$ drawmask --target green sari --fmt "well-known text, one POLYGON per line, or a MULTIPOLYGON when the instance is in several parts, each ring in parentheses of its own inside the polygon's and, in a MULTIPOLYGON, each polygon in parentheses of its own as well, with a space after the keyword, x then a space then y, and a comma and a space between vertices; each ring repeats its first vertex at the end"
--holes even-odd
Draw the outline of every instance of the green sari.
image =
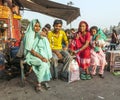
POLYGON ((46 37, 43 37, 38 34, 40 33, 35 33, 33 29, 36 22, 36 20, 33 20, 28 27, 27 31, 26 32, 24 40, 25 48, 25 62, 29 63, 28 64, 32 66, 33 70, 37 77, 38 82, 49 81, 51 77, 50 68, 50 64, 48 61, 47 63, 42 61, 38 58, 31 54, 30 52, 32 49, 44 57, 49 60, 50 59, 52 58, 52 51, 51 51, 49 43, 46 37))

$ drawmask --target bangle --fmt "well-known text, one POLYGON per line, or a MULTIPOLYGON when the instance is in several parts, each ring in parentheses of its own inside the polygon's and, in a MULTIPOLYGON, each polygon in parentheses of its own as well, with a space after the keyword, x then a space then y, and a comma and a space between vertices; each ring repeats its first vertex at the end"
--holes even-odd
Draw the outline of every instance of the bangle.
POLYGON ((81 49, 79 49, 75 51, 77 53, 81 51, 81 49))

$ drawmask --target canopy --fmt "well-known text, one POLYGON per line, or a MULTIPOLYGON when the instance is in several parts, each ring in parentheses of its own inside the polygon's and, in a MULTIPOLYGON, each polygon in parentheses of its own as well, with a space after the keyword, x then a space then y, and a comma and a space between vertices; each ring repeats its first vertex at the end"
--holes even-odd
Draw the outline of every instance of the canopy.
POLYGON ((80 9, 76 7, 66 5, 57 3, 52 1, 44 0, 19 0, 19 1, 23 6, 24 7, 30 9, 32 11, 41 13, 54 17, 62 19, 68 22, 66 23, 68 24, 78 17, 79 15, 80 17, 80 9))

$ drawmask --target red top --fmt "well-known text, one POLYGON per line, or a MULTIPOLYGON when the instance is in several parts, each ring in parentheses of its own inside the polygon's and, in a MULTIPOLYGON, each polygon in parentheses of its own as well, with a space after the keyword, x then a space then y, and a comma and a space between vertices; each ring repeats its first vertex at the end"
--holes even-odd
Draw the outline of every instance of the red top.
MULTIPOLYGON (((91 37, 91 36, 89 32, 85 33, 87 34, 83 36, 82 35, 79 31, 79 33, 76 33, 76 36, 72 41, 70 45, 70 49, 73 50, 77 50, 81 48, 86 42, 87 41, 89 41, 90 43, 91 37)), ((90 46, 88 46, 85 50, 89 49, 90 51, 90 46)), ((84 51, 84 50, 83 49, 83 51, 84 51)))
MULTIPOLYGON (((88 47, 81 51, 76 54, 77 59, 76 59, 80 67, 82 67, 84 69, 88 68, 90 65, 90 44, 88 47)), ((77 50, 81 48, 81 47, 85 45, 86 41, 89 41, 90 43, 91 37, 91 36, 89 32, 87 32, 84 36, 79 32, 80 33, 76 33, 76 38, 71 42, 70 49, 73 50, 77 50)))

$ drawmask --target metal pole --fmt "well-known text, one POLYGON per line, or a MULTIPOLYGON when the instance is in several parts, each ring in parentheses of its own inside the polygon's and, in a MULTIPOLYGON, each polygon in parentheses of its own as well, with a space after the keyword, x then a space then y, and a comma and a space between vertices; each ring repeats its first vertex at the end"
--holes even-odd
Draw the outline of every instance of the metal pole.
MULTIPOLYGON (((70 6, 74 5, 72 1, 70 1, 66 4, 69 6, 70 6)), ((70 30, 72 27, 72 23, 70 21, 70 30)))
POLYGON ((70 21, 70 30, 72 27, 72 23, 70 21))

